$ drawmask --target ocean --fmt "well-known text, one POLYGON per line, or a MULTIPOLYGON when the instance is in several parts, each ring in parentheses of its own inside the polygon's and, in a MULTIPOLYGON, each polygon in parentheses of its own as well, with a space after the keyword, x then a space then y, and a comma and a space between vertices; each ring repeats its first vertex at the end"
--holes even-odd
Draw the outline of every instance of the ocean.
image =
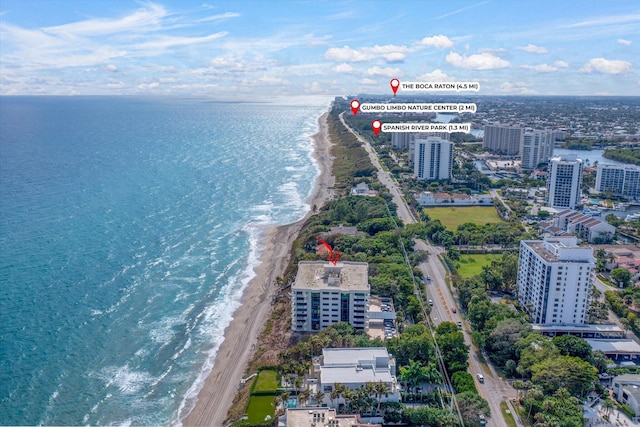
POLYGON ((0 425, 163 425, 179 423, 178 414, 188 410, 211 367, 225 330, 257 263, 266 226, 294 222, 309 210, 308 200, 319 172, 313 153, 312 135, 317 131, 317 120, 330 104, 315 100, 306 105, 223 103, 202 99, 103 97, 1 97, 0 102, 0 425))

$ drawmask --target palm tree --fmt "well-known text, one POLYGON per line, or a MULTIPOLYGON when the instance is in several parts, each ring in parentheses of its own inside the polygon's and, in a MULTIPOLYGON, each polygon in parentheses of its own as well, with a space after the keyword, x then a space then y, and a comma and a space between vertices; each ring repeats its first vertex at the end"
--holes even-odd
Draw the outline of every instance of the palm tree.
POLYGON ((325 394, 323 391, 319 390, 314 394, 314 400, 319 404, 317 405, 321 405, 323 400, 325 396, 325 394))
POLYGON ((609 397, 603 401, 602 406, 604 410, 606 415, 610 415, 609 414, 614 407, 614 404, 609 397))
POLYGON ((298 394, 298 399, 301 407, 302 406, 306 406, 306 404, 308 401, 311 395, 311 391, 309 389, 305 389, 307 390, 304 390, 298 394))
POLYGON ((389 386, 386 382, 380 381, 379 382, 375 384, 374 388, 377 400, 377 409, 376 413, 379 414, 380 412, 381 399, 383 395, 387 398, 389 394, 391 390, 390 390, 389 386))
POLYGON ((342 395, 345 401, 345 410, 346 412, 348 407, 349 409, 349 413, 351 410, 351 403, 353 400, 355 396, 354 392, 350 389, 346 387, 345 387, 342 393, 342 395))

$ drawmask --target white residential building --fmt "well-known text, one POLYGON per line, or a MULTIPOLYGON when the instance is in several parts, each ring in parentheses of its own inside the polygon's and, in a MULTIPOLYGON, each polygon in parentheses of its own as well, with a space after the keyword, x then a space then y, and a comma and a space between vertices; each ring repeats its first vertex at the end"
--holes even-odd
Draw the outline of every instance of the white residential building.
POLYGON ((597 170, 595 189, 600 192, 605 192, 610 191, 613 195, 621 196, 633 199, 640 199, 640 167, 633 165, 621 165, 599 164, 597 170))
POLYGON ((369 348, 324 348, 322 356, 318 363, 314 365, 314 372, 319 373, 318 380, 320 386, 319 390, 325 393, 324 403, 333 407, 345 402, 342 398, 331 401, 330 394, 338 383, 352 390, 365 386, 369 382, 375 383, 384 382, 387 386, 388 396, 381 395, 381 402, 398 402, 400 398, 400 388, 397 382, 395 359, 390 356, 386 348, 382 347, 373 347, 369 348))
POLYGON ((292 286, 292 330, 297 331, 317 331, 339 322, 348 322, 357 330, 368 330, 368 317, 370 294, 370 286, 368 282, 368 264, 363 262, 337 262, 336 265, 328 261, 301 261, 298 265, 298 270, 295 282, 292 286))
MULTIPOLYGON (((360 416, 356 414, 337 414, 335 409, 331 408, 312 408, 304 407, 302 408, 287 408, 286 413, 286 427, 359 427, 363 425, 360 420, 360 416)), ((372 425, 367 423, 366 426, 369 427, 372 425)))
POLYGON ((598 238, 606 240, 611 240, 614 236, 616 231, 615 227, 598 219, 569 209, 567 209, 557 213, 554 219, 554 226, 562 230, 575 235, 592 243, 598 238))
POLYGON ((548 129, 547 130, 527 131, 524 134, 520 148, 520 152, 522 163, 521 167, 524 169, 534 169, 541 163, 547 163, 553 154, 554 142, 552 130, 548 129))
POLYGON ((581 187, 582 183, 583 161, 574 154, 552 157, 549 163, 549 177, 547 181, 547 205, 556 208, 565 208, 574 209, 580 202, 581 187))
POLYGON ((521 127, 517 127, 497 124, 495 125, 484 125, 483 147, 493 152, 506 155, 518 155, 523 142, 524 134, 524 129, 521 127))
POLYGON ((614 377, 612 384, 612 389, 617 401, 630 406, 636 416, 640 416, 640 375, 636 374, 624 374, 614 377))
POLYGON ((437 180, 445 180, 451 178, 453 155, 453 143, 438 137, 428 137, 427 139, 415 139, 414 166, 414 173, 418 179, 437 180))
POLYGON ((533 324, 585 324, 588 320, 587 315, 592 291, 595 260, 593 254, 593 249, 589 247, 577 247, 577 237, 547 237, 543 240, 521 240, 517 279, 518 300, 522 308, 528 313, 533 324))
POLYGON ((397 132, 393 132, 391 140, 392 146, 394 149, 405 150, 409 150, 414 143, 416 139, 425 139, 431 136, 439 137, 446 140, 450 140, 450 133, 446 132, 427 132, 417 133, 397 132))

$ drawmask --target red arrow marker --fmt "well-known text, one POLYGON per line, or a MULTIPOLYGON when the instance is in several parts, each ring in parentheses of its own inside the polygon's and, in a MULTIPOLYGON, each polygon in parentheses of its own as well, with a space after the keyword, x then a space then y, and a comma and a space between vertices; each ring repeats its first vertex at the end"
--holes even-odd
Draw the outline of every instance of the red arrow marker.
POLYGON ((327 260, 328 260, 335 265, 336 265, 339 259, 340 253, 340 251, 334 254, 333 248, 325 241, 319 238, 317 240, 326 246, 330 253, 330 254, 327 255, 327 260))
POLYGON ((380 121, 381 120, 374 120, 372 123, 372 128, 375 135, 378 136, 380 132, 382 124, 380 121))
POLYGON ((359 111, 360 104, 358 100, 352 100, 350 104, 354 116, 357 115, 358 109, 359 111))
POLYGON ((393 91, 394 95, 396 95, 398 89, 400 84, 400 81, 396 78, 395 78, 390 81, 390 85, 393 91))

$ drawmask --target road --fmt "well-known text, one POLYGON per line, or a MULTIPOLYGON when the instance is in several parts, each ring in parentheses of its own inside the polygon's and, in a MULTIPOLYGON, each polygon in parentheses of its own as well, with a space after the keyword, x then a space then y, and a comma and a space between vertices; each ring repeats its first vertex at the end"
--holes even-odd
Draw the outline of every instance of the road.
MULTIPOLYGON (((444 253, 444 248, 432 245, 428 242, 416 238, 415 249, 427 251, 429 255, 427 260, 418 265, 425 278, 430 276, 431 280, 426 285, 427 297, 433 301, 430 315, 432 322, 436 325, 444 321, 456 322, 463 322, 463 333, 465 342, 472 350, 469 355, 469 371, 473 376, 480 394, 489 404, 491 416, 487 421, 487 427, 508 427, 501 413, 500 402, 515 398, 518 394, 509 384, 497 375, 490 365, 489 372, 483 368, 477 353, 471 341, 470 330, 457 308, 454 297, 446 283, 447 271, 436 255, 444 253), (476 374, 481 372, 484 376, 484 384, 479 383, 476 374)), ((387 187, 393 197, 393 201, 397 206, 398 217, 406 224, 417 222, 393 177, 383 168, 375 151, 367 141, 351 129, 345 121, 342 113, 340 118, 344 126, 361 142, 368 153, 373 165, 378 169, 378 180, 387 187)), ((516 417, 518 427, 522 425, 516 417)), ((515 414, 509 402, 509 409, 515 414)))

